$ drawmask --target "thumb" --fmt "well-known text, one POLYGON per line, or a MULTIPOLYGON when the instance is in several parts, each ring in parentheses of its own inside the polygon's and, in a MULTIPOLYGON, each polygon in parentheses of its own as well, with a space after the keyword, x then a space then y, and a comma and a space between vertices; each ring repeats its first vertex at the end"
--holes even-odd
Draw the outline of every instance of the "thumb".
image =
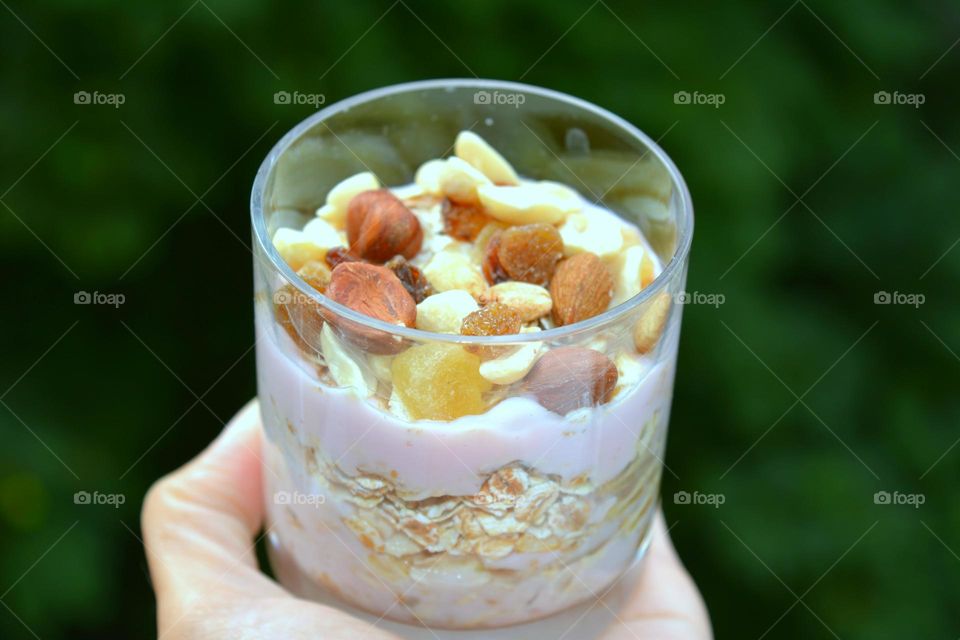
POLYGON ((251 401, 235 417, 213 443, 193 461, 157 482, 146 496, 142 517, 144 543, 156 594, 159 638, 282 638, 289 640, 323 637, 333 640, 360 637, 375 640, 397 639, 334 608, 296 599, 257 569, 254 537, 262 526, 263 514, 260 413, 257 401, 251 401))
POLYGON ((226 595, 278 595, 283 591, 258 571, 253 539, 261 526, 263 514, 260 452, 261 448, 258 404, 252 400, 237 415, 210 446, 191 462, 158 481, 146 495, 142 516, 142 528, 150 571, 158 599, 158 615, 162 618, 171 610, 181 610, 211 592, 226 595))
POLYGON ((603 640, 627 640, 631 638, 657 638, 661 640, 711 640, 713 636, 706 607, 694 581, 683 565, 671 541, 662 512, 658 511, 654 520, 652 540, 637 582, 627 596, 627 600, 618 625, 610 630, 603 640))

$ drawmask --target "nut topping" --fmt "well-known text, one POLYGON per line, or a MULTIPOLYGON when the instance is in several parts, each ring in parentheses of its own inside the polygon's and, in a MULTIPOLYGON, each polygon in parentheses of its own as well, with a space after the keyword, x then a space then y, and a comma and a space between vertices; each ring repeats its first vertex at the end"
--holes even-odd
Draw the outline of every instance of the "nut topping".
MULTIPOLYGON (((331 299, 355 311, 391 324, 414 327, 416 319, 416 306, 412 297, 394 273, 385 267, 359 262, 344 262, 335 267, 325 294, 331 299)), ((328 311, 328 320, 337 326, 350 341, 377 354, 396 353, 402 349, 402 341, 393 335, 340 318, 328 311)))
POLYGON ((420 250, 423 238, 423 233, 418 219, 397 197, 386 188, 360 193, 349 202, 347 220, 347 233, 351 252, 361 258, 382 263, 397 255, 401 255, 406 258, 413 258, 420 250))
POLYGON ((550 287, 553 303, 552 317, 557 326, 567 325, 584 320, 604 312, 608 307, 613 295, 613 279, 609 271, 602 261, 593 253, 580 253, 564 260, 558 265, 550 287))
POLYGON ((602 404, 609 401, 616 386, 618 375, 617 367, 606 355, 591 349, 580 347, 560 347, 549 351, 538 360, 524 382, 525 390, 535 396, 538 402, 550 411, 563 415, 575 409, 602 404))

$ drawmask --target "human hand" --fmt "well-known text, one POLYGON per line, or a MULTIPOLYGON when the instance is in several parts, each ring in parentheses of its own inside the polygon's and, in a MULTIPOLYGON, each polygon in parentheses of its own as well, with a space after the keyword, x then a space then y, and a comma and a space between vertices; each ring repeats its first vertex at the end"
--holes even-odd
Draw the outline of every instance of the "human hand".
MULTIPOLYGON (((156 483, 146 497, 142 517, 142 528, 150 572, 157 597, 158 637, 162 640, 269 638, 297 639, 321 637, 330 640, 398 640, 394 635, 335 608, 296 598, 258 570, 254 540, 263 523, 260 413, 256 401, 251 401, 234 417, 214 443, 191 462, 156 483)), ((652 639, 661 640, 708 640, 712 637, 706 610, 694 583, 676 555, 661 517, 658 513, 649 550, 640 575, 616 613, 617 621, 602 635, 604 640, 652 639)))

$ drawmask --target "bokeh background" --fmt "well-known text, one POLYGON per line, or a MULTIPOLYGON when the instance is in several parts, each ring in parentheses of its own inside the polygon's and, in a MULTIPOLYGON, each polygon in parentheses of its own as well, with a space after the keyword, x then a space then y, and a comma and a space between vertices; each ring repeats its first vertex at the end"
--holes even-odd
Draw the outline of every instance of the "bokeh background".
POLYGON ((957 499, 960 348, 958 178, 960 174, 957 78, 960 73, 960 6, 948 1, 618 2, 613 0, 449 2, 287 2, 207 0, 139 3, 2 0, 0 11, 0 123, 0 250, 4 345, 0 366, 0 638, 154 637, 154 606, 139 538, 139 503, 152 481, 187 460, 218 433, 224 421, 255 392, 248 201, 253 174, 270 146, 314 107, 274 104, 275 91, 322 94, 327 104, 367 89, 421 78, 478 76, 529 82, 578 95, 620 114, 658 139, 686 175, 698 213, 688 289, 724 302, 686 307, 663 501, 678 549, 704 593, 719 638, 957 638, 960 601, 960 505, 957 499), (77 491, 122 494, 123 505, 76 505, 77 491), (80 291, 124 295, 120 306, 74 304, 80 291), (74 103, 77 91, 123 96, 123 105, 74 103), (677 491, 713 496, 720 506, 675 503, 677 491), (714 96, 711 104, 680 104, 680 91, 714 96), (875 304, 879 291, 915 304, 875 304))

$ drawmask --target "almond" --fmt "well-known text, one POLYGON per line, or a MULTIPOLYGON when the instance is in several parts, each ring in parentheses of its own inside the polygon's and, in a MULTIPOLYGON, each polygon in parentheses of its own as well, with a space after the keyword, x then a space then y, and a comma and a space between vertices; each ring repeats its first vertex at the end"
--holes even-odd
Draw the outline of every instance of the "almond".
POLYGON ((423 233, 418 219, 400 200, 387 189, 378 189, 360 193, 350 200, 347 217, 347 234, 351 252, 361 258, 377 262, 385 262, 396 255, 401 255, 409 259, 416 255, 420 250, 423 238, 423 233))
MULTIPOLYGON (((325 294, 331 299, 353 310, 373 318, 395 325, 413 327, 416 320, 416 305, 413 298, 393 272, 385 267, 359 262, 342 262, 334 268, 325 294)), ((403 342, 398 336, 353 322, 327 312, 328 320, 337 327, 346 339, 358 346, 375 354, 393 354, 403 349, 403 342)))
POLYGON ((561 261, 557 267, 550 285, 550 292, 553 299, 552 317, 557 326, 569 325, 603 313, 608 307, 613 295, 613 279, 608 269, 596 255, 591 253, 581 253, 561 261))
POLYGON ((609 401, 616 386, 619 374, 616 366, 607 356, 597 351, 582 347, 559 347, 548 352, 538 360, 523 383, 525 391, 533 395, 541 405, 551 411, 563 415, 575 409, 602 404, 609 401))
POLYGON ((671 307, 671 295, 663 291, 652 299, 645 307, 634 328, 633 335, 634 343, 638 353, 645 354, 651 351, 657 344, 666 324, 671 307))

